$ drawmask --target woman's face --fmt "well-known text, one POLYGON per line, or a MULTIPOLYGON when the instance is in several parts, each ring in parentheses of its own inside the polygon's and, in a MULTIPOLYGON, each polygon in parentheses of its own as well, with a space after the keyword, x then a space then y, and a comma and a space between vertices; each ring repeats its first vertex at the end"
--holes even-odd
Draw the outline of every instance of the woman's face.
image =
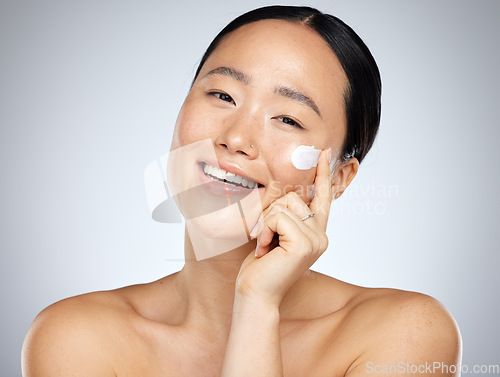
MULTIPOLYGON (((250 187, 257 183, 263 209, 290 190, 296 191, 305 201, 309 203, 310 187, 314 181, 316 169, 299 170, 291 164, 291 153, 299 145, 313 146, 318 149, 332 148, 332 156, 338 156, 346 131, 346 119, 344 103, 344 92, 347 86, 345 74, 338 60, 326 42, 313 30, 300 24, 278 20, 264 20, 245 25, 226 36, 204 64, 178 115, 172 146, 172 150, 209 139, 215 154, 216 162, 213 156, 203 156, 203 152, 196 157, 196 166, 187 168, 202 171, 195 174, 205 183, 211 178, 202 172, 206 164, 218 165, 224 170, 247 178, 250 187)), ((235 195, 244 194, 247 189, 230 186, 229 193, 235 195)), ((211 194, 223 196, 225 188, 220 190, 212 189, 211 194)))

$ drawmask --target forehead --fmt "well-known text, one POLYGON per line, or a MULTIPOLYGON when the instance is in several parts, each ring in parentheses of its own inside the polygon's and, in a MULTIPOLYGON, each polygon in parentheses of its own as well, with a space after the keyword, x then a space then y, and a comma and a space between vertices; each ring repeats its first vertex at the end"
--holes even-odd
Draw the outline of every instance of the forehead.
POLYGON ((305 92, 314 98, 323 113, 328 114, 329 110, 336 109, 335 114, 329 114, 335 118, 341 108, 344 120, 344 95, 347 84, 347 79, 341 65, 333 51, 324 39, 315 31, 309 27, 300 23, 281 20, 262 20, 242 26, 224 37, 219 45, 206 61, 200 73, 201 77, 211 70, 219 66, 229 66, 243 72, 252 78, 252 85, 259 85, 263 88, 284 84, 305 92))

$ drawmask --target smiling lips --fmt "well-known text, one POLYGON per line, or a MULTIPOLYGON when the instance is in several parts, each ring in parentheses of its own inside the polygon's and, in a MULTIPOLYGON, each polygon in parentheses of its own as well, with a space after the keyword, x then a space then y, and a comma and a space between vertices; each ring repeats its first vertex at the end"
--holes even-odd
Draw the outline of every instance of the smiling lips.
POLYGON ((250 178, 249 177, 245 177, 231 173, 212 165, 202 162, 201 165, 203 171, 206 176, 214 180, 227 183, 236 187, 240 187, 248 189, 254 189, 259 187, 259 184, 250 178))

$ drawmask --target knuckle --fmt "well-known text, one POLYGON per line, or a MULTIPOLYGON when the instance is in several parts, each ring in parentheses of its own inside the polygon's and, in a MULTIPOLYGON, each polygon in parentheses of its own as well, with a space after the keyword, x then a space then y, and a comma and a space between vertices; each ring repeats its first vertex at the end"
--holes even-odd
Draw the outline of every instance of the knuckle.
POLYGON ((279 211, 277 212, 272 214, 271 218, 276 222, 276 224, 280 223, 284 221, 286 221, 285 220, 287 216, 283 211, 279 211))
POLYGON ((289 208, 290 208, 294 211, 300 211, 303 207, 305 204, 299 195, 294 191, 287 193, 287 198, 286 202, 289 208))
POLYGON ((301 244, 300 250, 301 250, 300 256, 304 259, 306 259, 310 258, 313 253, 314 248, 311 242, 305 238, 303 238, 301 244))
POLYGON ((285 207, 282 203, 278 203, 273 207, 275 208, 273 208, 276 213, 284 212, 285 207))
POLYGON ((320 252, 322 252, 326 250, 328 248, 329 242, 328 235, 327 237, 326 233, 323 233, 321 236, 321 241, 320 252))
POLYGON ((284 206, 280 203, 275 203, 269 211, 268 214, 270 216, 280 213, 284 211, 284 206))
POLYGON ((326 249, 328 245, 328 238, 325 233, 323 233, 314 237, 312 243, 312 247, 313 253, 322 254, 326 249))
POLYGON ((319 237, 315 237, 312 245, 312 249, 314 253, 321 251, 321 249, 322 243, 320 238, 319 237))

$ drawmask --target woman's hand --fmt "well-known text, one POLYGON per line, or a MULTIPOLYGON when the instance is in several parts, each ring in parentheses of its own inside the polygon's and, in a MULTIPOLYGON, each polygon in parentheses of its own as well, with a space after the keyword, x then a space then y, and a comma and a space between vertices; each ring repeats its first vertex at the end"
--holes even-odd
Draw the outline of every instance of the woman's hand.
POLYGON ((295 192, 290 192, 272 203, 263 213, 259 222, 256 251, 248 256, 242 264, 236 283, 236 294, 241 298, 248 298, 278 307, 287 291, 312 265, 326 249, 328 245, 328 239, 325 233, 332 199, 329 162, 331 150, 324 150, 320 156, 315 179, 315 194, 309 207, 295 192), (301 219, 313 213, 314 215, 302 221, 301 219))

